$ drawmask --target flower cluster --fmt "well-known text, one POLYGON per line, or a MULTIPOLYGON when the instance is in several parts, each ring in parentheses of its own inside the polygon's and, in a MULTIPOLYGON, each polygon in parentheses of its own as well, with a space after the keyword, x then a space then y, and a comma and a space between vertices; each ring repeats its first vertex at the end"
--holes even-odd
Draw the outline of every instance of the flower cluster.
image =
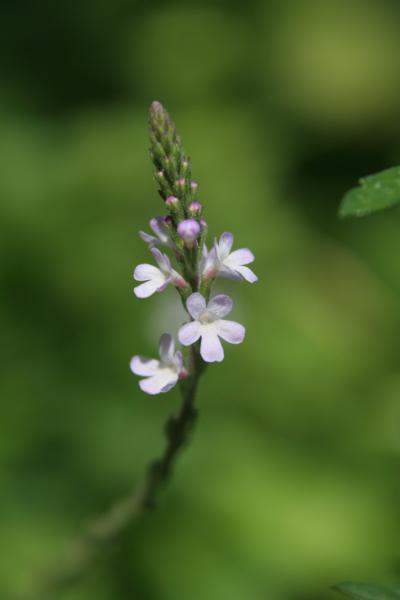
POLYGON ((192 180, 190 160, 186 157, 170 116, 160 103, 154 101, 150 108, 150 151, 155 167, 155 177, 167 214, 150 219, 151 234, 142 231, 138 234, 147 244, 156 264, 139 264, 134 271, 134 279, 141 283, 134 288, 135 295, 141 299, 162 291, 169 285, 173 285, 180 295, 190 320, 179 328, 176 336, 183 347, 192 347, 186 367, 182 351, 176 351, 173 337, 166 333, 161 336, 159 352, 160 360, 134 356, 131 361, 131 370, 137 375, 144 377, 139 383, 141 389, 148 394, 156 394, 169 391, 181 379, 193 377, 199 359, 205 363, 220 362, 224 357, 224 351, 220 340, 233 344, 241 344, 245 335, 245 328, 237 322, 225 319, 232 309, 233 303, 229 296, 221 294, 209 298, 213 283, 219 276, 254 283, 258 278, 248 266, 255 258, 249 249, 232 250, 234 239, 232 233, 224 232, 209 250, 206 245, 207 225, 203 218, 203 205, 197 200, 198 184, 192 180), (171 251, 176 263, 176 270, 172 266, 170 257, 159 249, 171 251))

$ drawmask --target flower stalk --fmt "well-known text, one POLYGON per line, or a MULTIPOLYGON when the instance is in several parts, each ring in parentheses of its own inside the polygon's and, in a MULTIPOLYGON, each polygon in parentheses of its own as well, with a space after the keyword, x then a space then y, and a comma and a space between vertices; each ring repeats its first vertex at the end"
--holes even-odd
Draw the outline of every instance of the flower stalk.
POLYGON ((131 372, 143 378, 138 382, 142 391, 151 395, 166 393, 178 384, 183 398, 178 412, 168 419, 165 426, 166 444, 160 457, 148 466, 143 481, 131 494, 117 502, 111 510, 93 522, 85 534, 74 543, 68 558, 45 578, 45 584, 33 598, 43 599, 86 572, 95 559, 125 530, 136 517, 155 506, 158 494, 170 477, 178 454, 188 441, 197 419, 196 396, 200 377, 209 363, 221 362, 224 358, 222 340, 231 344, 240 344, 245 338, 245 329, 241 324, 223 318, 233 309, 233 301, 226 294, 211 295, 213 285, 217 277, 225 277, 238 281, 254 282, 258 279, 248 266, 255 258, 249 249, 232 250, 233 234, 226 232, 208 249, 206 243, 208 228, 203 216, 204 209, 197 197, 199 186, 192 178, 191 160, 186 155, 172 119, 160 102, 152 102, 149 114, 150 138, 150 153, 154 166, 154 175, 166 214, 150 218, 151 234, 140 230, 139 235, 146 244, 156 265, 146 263, 136 266, 133 277, 139 284, 134 287, 134 294, 141 301, 172 286, 176 289, 188 315, 188 321, 181 326, 176 336, 183 349, 176 349, 174 336, 170 333, 162 333, 159 346, 159 359, 151 359, 135 354, 130 363, 131 372))

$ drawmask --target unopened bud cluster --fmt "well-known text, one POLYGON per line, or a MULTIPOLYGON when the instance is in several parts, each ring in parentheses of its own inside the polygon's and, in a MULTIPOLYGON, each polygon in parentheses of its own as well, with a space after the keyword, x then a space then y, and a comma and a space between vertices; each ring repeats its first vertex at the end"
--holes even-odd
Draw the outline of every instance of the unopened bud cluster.
MULTIPOLYGON (((223 361, 224 353, 220 339, 233 344, 241 343, 245 335, 245 328, 238 323, 223 318, 231 311, 234 302, 224 293, 209 299, 213 281, 220 276, 236 280, 257 281, 257 277, 247 265, 255 259, 249 249, 239 249, 232 252, 233 234, 224 232, 209 250, 206 245, 207 224, 203 217, 203 206, 197 198, 198 184, 191 176, 191 161, 185 154, 174 124, 165 108, 158 102, 153 102, 150 108, 150 152, 155 168, 154 177, 167 214, 150 219, 151 234, 141 231, 140 236, 146 242, 157 265, 141 264, 136 267, 133 278, 141 284, 133 288, 137 298, 146 298, 172 284, 179 293, 191 320, 179 329, 177 336, 181 346, 192 346, 196 354, 206 363, 223 361), (169 250, 176 264, 174 269, 169 256, 159 249, 169 250)), ((160 341, 160 360, 149 359, 135 355, 130 363, 133 373, 145 377, 139 383, 142 390, 151 394, 155 394, 168 391, 180 380, 192 376, 193 362, 186 365, 181 350, 175 351, 175 343, 171 334, 162 334, 160 341)))

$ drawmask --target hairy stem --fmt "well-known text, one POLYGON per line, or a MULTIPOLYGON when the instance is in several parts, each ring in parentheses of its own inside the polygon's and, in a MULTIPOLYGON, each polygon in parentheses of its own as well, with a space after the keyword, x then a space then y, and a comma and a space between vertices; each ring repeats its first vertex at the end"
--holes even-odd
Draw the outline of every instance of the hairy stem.
POLYGON ((148 466, 143 482, 136 487, 132 493, 116 502, 110 510, 93 521, 83 536, 79 538, 72 544, 64 561, 46 575, 40 589, 33 594, 32 599, 44 599, 83 576, 90 568, 96 559, 114 543, 136 517, 155 506, 156 499, 163 486, 167 483, 172 473, 177 455, 187 442, 195 424, 197 413, 195 406, 195 401, 199 378, 202 371, 202 366, 197 347, 191 347, 191 376, 187 379, 180 382, 182 401, 178 412, 167 420, 165 427, 167 441, 162 455, 148 466))

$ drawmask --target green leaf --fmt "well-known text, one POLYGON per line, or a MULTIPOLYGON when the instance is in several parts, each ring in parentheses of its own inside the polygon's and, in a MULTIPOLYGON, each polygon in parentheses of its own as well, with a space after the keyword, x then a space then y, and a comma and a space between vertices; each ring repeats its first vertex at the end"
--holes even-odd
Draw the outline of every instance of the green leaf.
POLYGON ((400 586, 378 586, 365 583, 351 582, 342 582, 335 585, 334 588, 346 596, 355 600, 400 600, 400 586))
POLYGON ((352 189, 346 193, 342 201, 339 212, 339 217, 362 216, 396 205, 400 202, 400 167, 394 167, 360 179, 360 186, 352 189))

